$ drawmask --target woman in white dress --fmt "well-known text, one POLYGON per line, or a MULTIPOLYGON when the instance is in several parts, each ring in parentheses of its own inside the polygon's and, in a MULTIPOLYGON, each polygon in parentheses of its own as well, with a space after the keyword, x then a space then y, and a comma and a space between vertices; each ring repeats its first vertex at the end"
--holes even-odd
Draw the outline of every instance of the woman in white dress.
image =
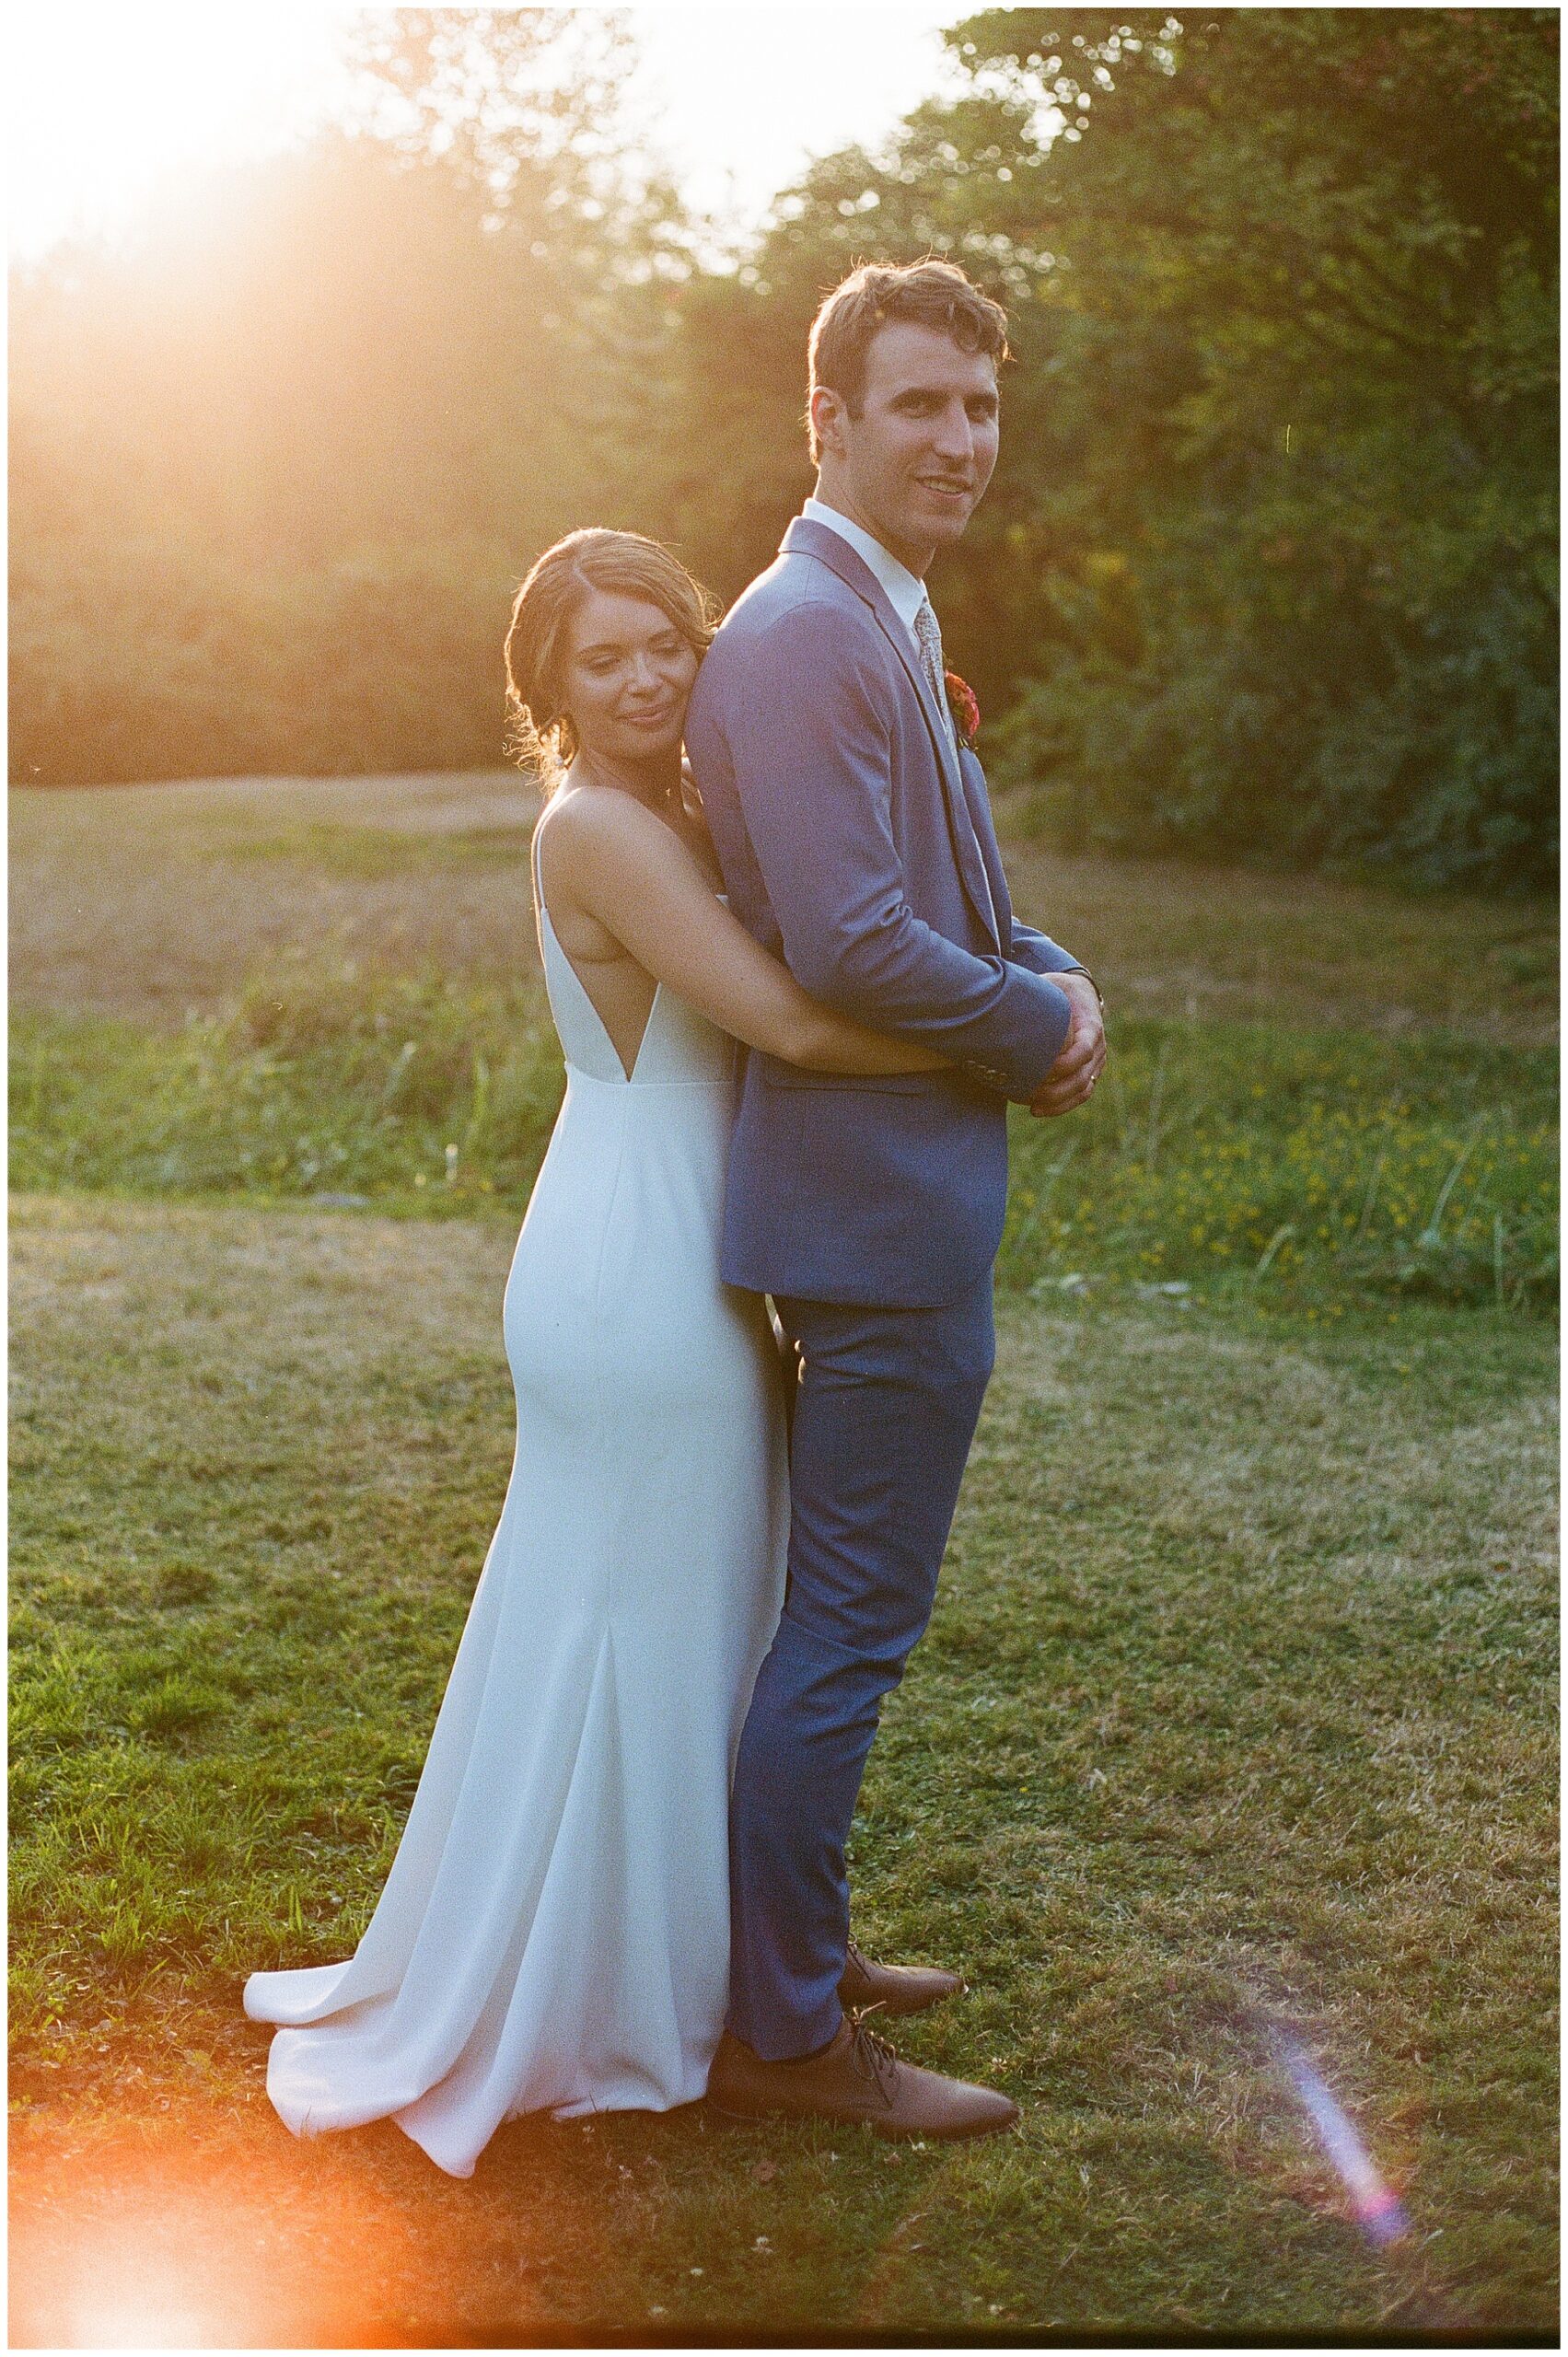
POLYGON ((533 841, 536 908, 547 988, 567 1068, 566 1095, 524 1220, 505 1295, 504 1332, 518 1407, 514 1469, 400 1847, 369 1927, 347 1963, 250 1976, 245 2011, 283 2026, 269 2052, 268 2094, 299 2135, 391 2117, 447 2172, 465 2177, 500 2120, 528 2111, 662 2110, 702 2096, 726 2012, 728 1952, 727 1804, 732 1762, 754 1679, 782 1607, 789 1504, 780 1367, 762 1302, 719 1282, 719 1237, 738 1041, 807 1066, 865 1074, 928 1069, 938 1060, 823 1009, 732 919, 680 756, 684 709, 711 627, 703 594, 672 556, 639 535, 576 532, 541 557, 517 596, 506 647, 509 696, 523 742, 554 786, 533 841))

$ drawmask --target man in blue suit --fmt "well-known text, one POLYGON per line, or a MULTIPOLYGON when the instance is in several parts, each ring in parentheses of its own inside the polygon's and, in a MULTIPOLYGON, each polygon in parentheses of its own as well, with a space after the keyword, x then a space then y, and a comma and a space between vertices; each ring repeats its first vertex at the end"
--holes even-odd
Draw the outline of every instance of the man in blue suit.
POLYGON ((1086 1100, 1104 1060, 1098 991, 1071 953, 1013 918, 980 764, 953 721, 924 572, 965 528, 995 465, 1005 315, 953 266, 931 261, 904 270, 861 267, 825 301, 811 331, 809 417, 819 481, 773 563, 738 600, 705 658, 691 702, 686 737, 733 910, 815 997, 946 1055, 950 1070, 873 1078, 807 1072, 758 1053, 749 1057, 731 1155, 722 1267, 726 1282, 772 1295, 795 1370, 789 1577, 781 1626, 758 1678, 738 1755, 731 1818, 731 2009, 708 2089, 720 2109, 863 2119, 884 2134, 983 2134, 1016 2119, 1008 2097, 910 2065, 865 2026, 863 2007, 909 2014, 961 1986, 956 1974, 870 1963, 850 1939, 844 1846, 880 1706, 924 1627, 993 1353, 991 1284, 1006 1200, 1006 1099, 1054 1116, 1086 1100))

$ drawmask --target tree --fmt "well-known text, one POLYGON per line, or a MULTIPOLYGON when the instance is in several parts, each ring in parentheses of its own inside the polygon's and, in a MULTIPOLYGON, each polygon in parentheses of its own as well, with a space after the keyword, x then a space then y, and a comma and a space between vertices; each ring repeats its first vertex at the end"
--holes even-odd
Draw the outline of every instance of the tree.
POLYGON ((502 644, 511 591, 541 547, 585 518, 635 521, 637 447, 621 424, 637 345, 665 332, 656 310, 668 273, 683 267, 665 192, 617 150, 621 32, 593 11, 576 33, 552 11, 399 11, 360 26, 361 63, 382 94, 380 127, 329 134, 306 151, 222 175, 125 244, 64 250, 12 278, 12 749, 17 775, 45 780, 494 762, 503 740, 502 644))
POLYGON ((966 201, 1005 238, 1034 282, 1037 447, 1045 457, 1033 517, 1049 610, 1034 678, 1008 732, 1011 773, 1043 784, 1040 812, 1073 835, 1109 843, 1270 853, 1295 862, 1376 861, 1427 879, 1546 880, 1553 860, 1556 633, 1555 17, 1543 11, 1231 9, 1189 21, 1160 12, 1013 9, 972 17, 947 36, 1019 134, 970 158, 966 201))
POLYGON ((972 16, 948 35, 969 87, 916 110, 878 155, 851 148, 816 163, 755 240, 720 267, 641 153, 628 20, 613 10, 403 9, 367 15, 354 36, 365 94, 358 128, 227 179, 128 249, 64 251, 12 282, 13 755, 19 775, 122 777, 234 768, 420 766, 495 759, 501 734, 499 649, 509 590, 551 538, 587 521, 653 531, 726 598, 768 561, 812 479, 803 426, 806 332, 821 296, 860 259, 949 254, 1008 303, 1017 365, 1005 372, 1003 454, 987 502, 933 580, 950 657, 980 691, 989 764, 1016 817, 1068 842, 1512 885, 1551 878, 1556 807, 1556 17, 1544 10, 1253 8, 1195 17, 1017 7, 972 16))

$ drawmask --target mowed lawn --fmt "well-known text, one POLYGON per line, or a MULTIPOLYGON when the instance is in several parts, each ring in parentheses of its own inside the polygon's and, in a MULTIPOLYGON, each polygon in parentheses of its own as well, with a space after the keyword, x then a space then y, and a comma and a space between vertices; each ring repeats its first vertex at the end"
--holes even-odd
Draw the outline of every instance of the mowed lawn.
POLYGON ((505 1481, 513 1426, 498 1313, 517 1215, 553 1098, 531 961, 515 780, 193 786, 17 797, 13 877, 22 1194, 13 1200, 13 2340, 330 2345, 626 2335, 675 2340, 877 2334, 1547 2332, 1555 2316, 1554 1334, 1547 1318, 1550 911, 1015 856, 1022 902, 1101 971, 1124 1081, 1097 1132, 1024 1127, 993 1382, 930 1633, 887 1711, 854 1839, 857 1926, 868 1947, 960 1963, 970 1992, 900 2037, 912 2057, 1003 2083, 1025 2107, 1017 2135, 969 2148, 897 2148, 826 2126, 735 2129, 691 2113, 506 2126, 466 2186, 447 2181, 390 2126, 296 2145, 264 2102, 265 2033, 238 2013, 247 1969, 344 1955, 375 1903, 505 1481), (1405 2205, 1410 2232, 1375 2251, 1274 2060, 1282 2031, 1310 2053, 1405 2205), (387 1073, 446 1057, 429 1097, 387 1096, 387 1073), (328 1077, 338 1093, 300 1155, 294 1132, 328 1077))

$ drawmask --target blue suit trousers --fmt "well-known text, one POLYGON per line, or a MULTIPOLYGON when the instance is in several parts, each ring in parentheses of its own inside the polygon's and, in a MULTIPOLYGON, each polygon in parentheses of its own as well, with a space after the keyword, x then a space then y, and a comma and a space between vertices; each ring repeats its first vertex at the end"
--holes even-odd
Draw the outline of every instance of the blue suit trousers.
POLYGON ((991 1271, 950 1305, 911 1308, 775 1299, 784 1342, 796 1372, 791 1446, 791 1527, 786 1593, 779 1631, 760 1671, 739 1745, 732 1795, 730 2031, 767 2061, 804 2056, 830 2040, 842 2016, 836 1990, 844 1967, 850 1907, 843 1853, 883 1695, 895 1686, 932 1613, 936 1580, 994 1353, 991 1271))

